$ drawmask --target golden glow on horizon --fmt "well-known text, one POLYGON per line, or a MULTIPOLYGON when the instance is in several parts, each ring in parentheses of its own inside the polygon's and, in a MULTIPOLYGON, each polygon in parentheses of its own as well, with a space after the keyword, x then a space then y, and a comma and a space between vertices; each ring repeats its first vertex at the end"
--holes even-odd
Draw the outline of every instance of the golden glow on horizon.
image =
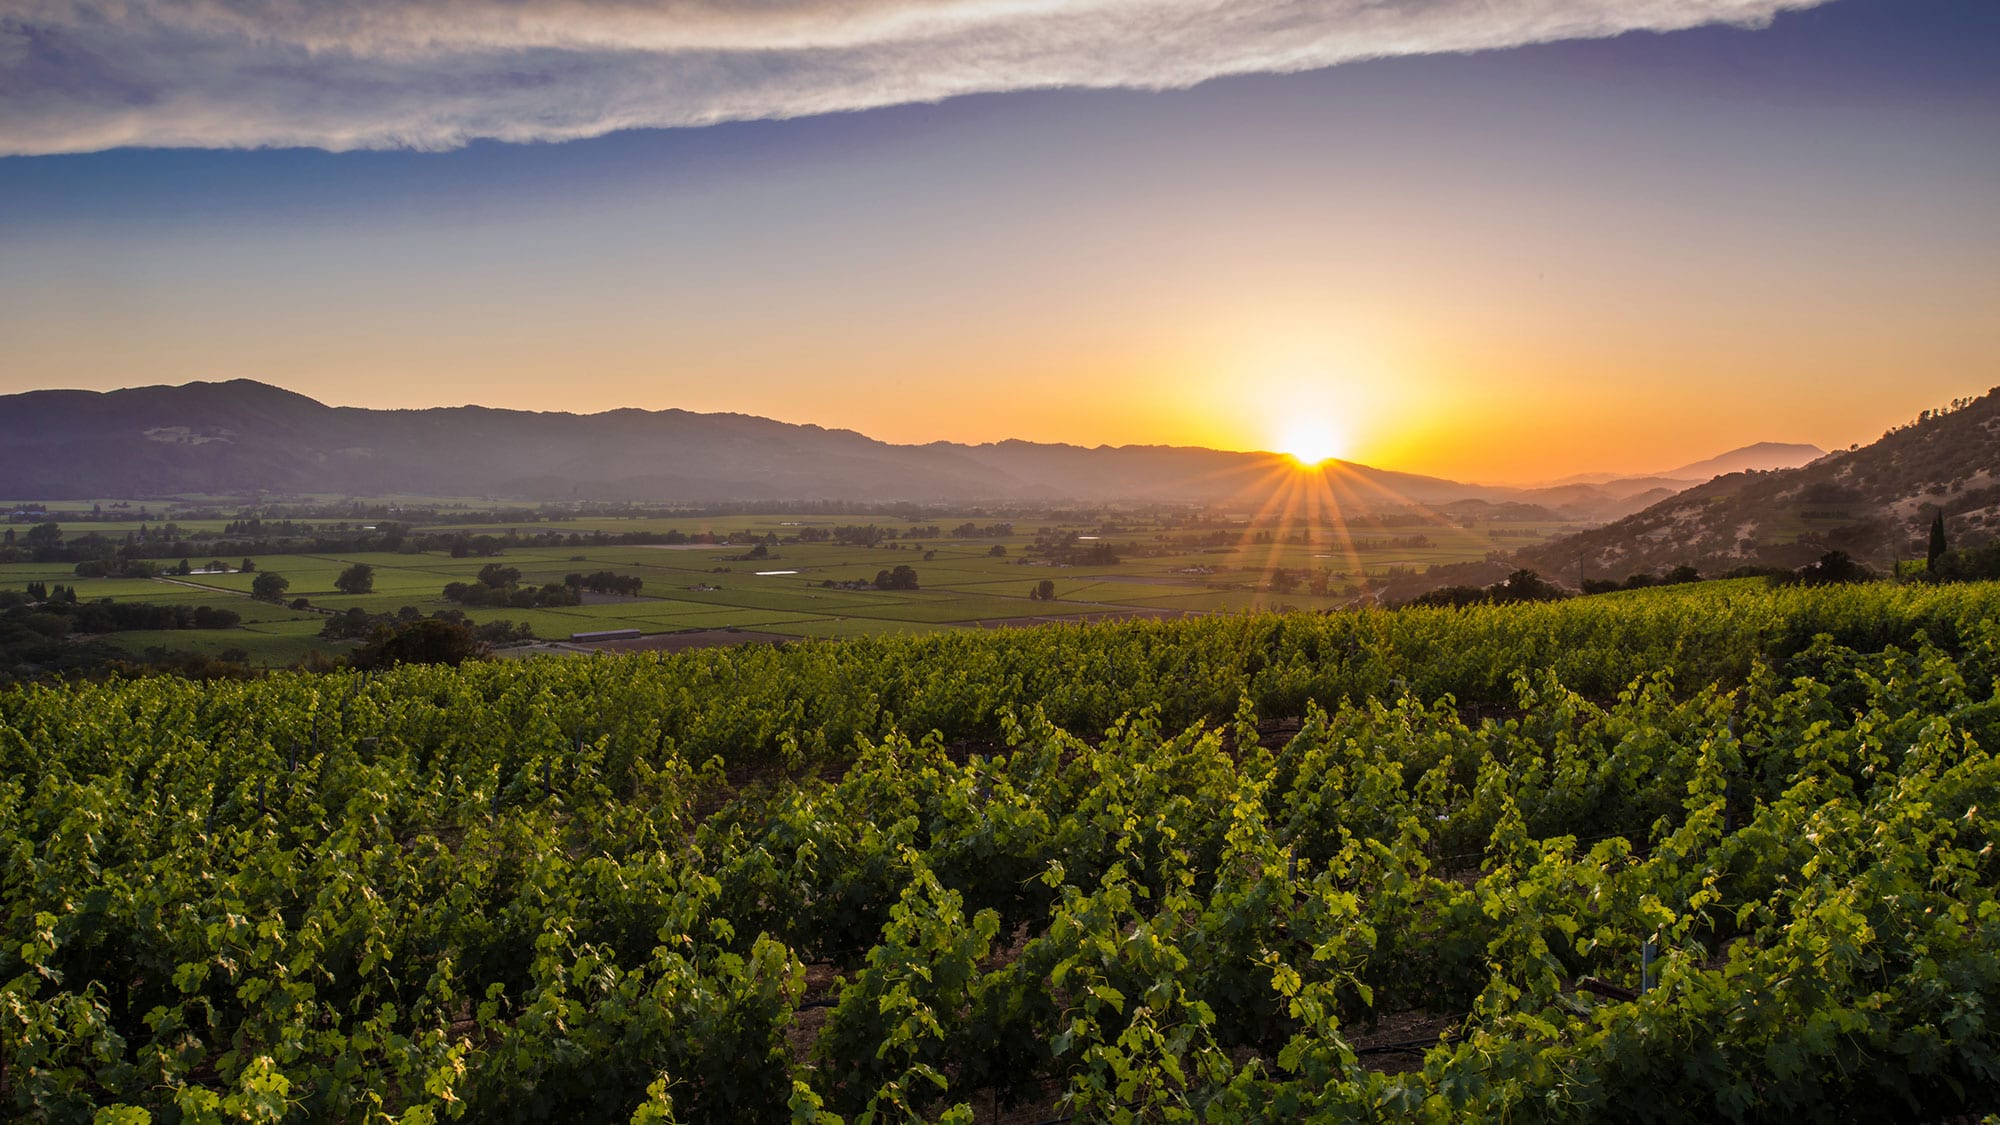
POLYGON ((1251 417, 1261 414, 1266 443, 1308 469, 1332 460, 1352 458, 1357 426, 1366 428, 1368 418, 1376 412, 1378 392, 1360 376, 1352 355, 1359 350, 1351 340, 1314 339, 1296 329, 1273 325, 1272 339, 1289 339, 1287 344, 1271 349, 1245 364, 1244 381, 1263 390, 1247 403, 1251 417))
POLYGON ((1288 420, 1281 431, 1279 448, 1302 466, 1316 467, 1328 460, 1343 456, 1346 443, 1332 425, 1322 417, 1307 415, 1288 420))

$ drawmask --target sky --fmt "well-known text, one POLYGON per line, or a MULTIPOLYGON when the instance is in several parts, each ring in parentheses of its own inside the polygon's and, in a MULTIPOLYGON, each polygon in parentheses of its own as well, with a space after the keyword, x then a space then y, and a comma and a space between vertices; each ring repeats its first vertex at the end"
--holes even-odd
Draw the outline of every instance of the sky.
POLYGON ((1756 441, 1862 444, 1920 411, 2000 384, 2000 10, 1994 0, 1078 0, 780 0, 768 3, 464 0, 23 0, 0 16, 0 392, 258 378, 337 405, 732 411, 851 429, 895 442, 1025 440, 1325 451, 1381 467, 1487 482, 1662 470, 1756 441))

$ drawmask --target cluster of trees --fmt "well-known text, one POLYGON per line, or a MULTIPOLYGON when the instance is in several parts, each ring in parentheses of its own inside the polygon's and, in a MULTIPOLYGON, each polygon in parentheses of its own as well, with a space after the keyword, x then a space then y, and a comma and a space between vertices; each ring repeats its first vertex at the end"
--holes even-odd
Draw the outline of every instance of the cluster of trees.
POLYGON ((442 610, 427 616, 416 606, 405 605, 393 613, 371 613, 359 607, 329 616, 319 635, 323 638, 337 640, 369 640, 385 629, 394 631, 423 620, 436 620, 467 627, 474 641, 487 645, 501 645, 535 640, 531 625, 501 620, 481 624, 470 622, 462 611, 453 609, 442 610))
POLYGON ((1049 579, 1042 579, 1031 590, 1028 596, 1032 600, 1049 601, 1058 600, 1054 581, 1049 579))
POLYGON ((1913 421, 1890 427, 1882 435, 1885 439, 1896 434, 1912 430, 1967 408, 1980 401, 1975 395, 1953 399, 1943 407, 1920 411, 1913 421))
POLYGON ((1447 607, 1461 607, 1561 600, 1570 596, 1567 591, 1543 578, 1532 569, 1519 569, 1500 581, 1485 587, 1462 585, 1444 587, 1419 596, 1407 604, 1414 606, 1447 607))
POLYGON ((78 577, 91 578, 116 578, 149 579, 160 576, 161 567, 155 562, 143 559, 114 557, 107 559, 91 559, 75 564, 74 572, 78 577))
POLYGON ((1949 546, 1943 514, 1941 510, 1935 514, 1930 530, 1924 579, 1935 582, 1952 582, 2000 579, 2000 541, 1995 541, 1978 548, 1953 549, 1949 546))
POLYGON ((39 630, 59 637, 74 633, 96 634, 125 631, 154 630, 223 629, 238 627, 242 618, 234 611, 206 606, 167 605, 133 602, 115 602, 108 599, 88 602, 72 600, 42 602, 30 610, 24 605, 18 605, 7 611, 11 614, 19 612, 23 621, 29 616, 59 619, 63 626, 60 632, 50 632, 49 623, 43 623, 39 630))
MULTIPOLYGON (((451 558, 490 557, 501 554, 509 546, 518 545, 515 536, 501 537, 490 535, 474 536, 462 533, 445 539, 444 548, 451 558)), ((428 548, 421 541, 416 549, 420 552, 428 548)))
POLYGON ((918 573, 909 565, 898 565, 892 570, 885 569, 878 572, 874 580, 874 587, 880 590, 919 590, 918 573))
MULTIPOLYGON (((115 556, 108 558, 88 559, 75 565, 74 572, 78 577, 150 579, 165 575, 186 576, 197 572, 185 556, 175 565, 163 568, 157 561, 133 557, 115 556)), ((211 559, 200 569, 205 573, 222 573, 233 569, 221 559, 211 559)), ((254 571, 256 567, 253 560, 245 558, 237 569, 246 572, 254 571)))
MULTIPOLYGON (((818 543, 830 541, 840 545, 847 545, 873 547, 881 543, 896 539, 899 533, 898 529, 870 523, 866 525, 842 525, 831 528, 819 527, 800 528, 796 537, 800 543, 818 543)), ((774 535, 771 542, 777 542, 774 535)))
POLYGON ((18 613, 12 610, 0 613, 0 684, 88 674, 128 659, 128 654, 105 640, 78 642, 68 641, 67 620, 59 616, 43 613, 18 613))
POLYGON ((19 535, 12 527, 0 533, 0 546, 10 549, 14 557, 5 561, 15 561, 23 557, 31 561, 58 561, 57 555, 62 549, 63 532, 59 523, 43 522, 35 524, 19 535))
MULTIPOLYGON (((415 549, 398 525, 319 530, 319 535, 239 538, 200 533, 182 536, 171 523, 157 529, 124 533, 120 539, 94 531, 69 537, 54 521, 37 524, 18 534, 12 527, 0 532, 0 563, 25 561, 107 565, 107 574, 114 574, 118 565, 143 560, 163 560, 184 557, 197 547, 201 554, 220 556, 298 553, 328 554, 415 549)), ((440 537, 425 541, 433 549, 442 549, 449 541, 440 537)))
POLYGON ((1617 591, 1676 585, 1701 581, 1701 575, 1697 568, 1684 564, 1674 568, 1663 575, 1657 575, 1650 572, 1638 572, 1630 575, 1622 582, 1611 579, 1584 579, 1581 585, 1582 593, 1592 595, 1617 591))
POLYGON ((528 608, 577 605, 581 599, 581 585, 573 586, 566 583, 550 583, 539 586, 520 586, 521 572, 516 568, 492 562, 482 567, 474 583, 452 582, 443 587, 442 595, 445 599, 469 606, 505 606, 515 608, 528 608))
POLYGON ((109 599, 86 602, 78 600, 73 587, 30 582, 24 592, 0 591, 0 608, 13 620, 25 623, 31 618, 38 619, 30 626, 45 635, 59 639, 72 633, 101 633, 142 630, 224 629, 240 625, 240 615, 232 611, 205 606, 165 605, 136 602, 115 602, 109 599))
POLYGON ((370 594, 373 590, 374 568, 368 564, 356 563, 345 569, 335 580, 335 588, 339 593, 351 595, 370 594))
POLYGON ((595 593, 636 596, 644 586, 643 577, 632 575, 622 575, 606 570, 589 574, 571 573, 564 578, 565 585, 595 593))
POLYGON ((488 654, 488 646, 478 639, 473 628, 464 622, 431 617, 382 626, 375 630, 367 641, 346 658, 347 665, 356 669, 373 670, 407 663, 456 665, 483 658, 488 654))
POLYGON ((1286 594, 1296 592, 1302 585, 1314 596, 1325 596, 1332 592, 1331 585, 1336 575, 1325 569, 1300 568, 1296 569, 1276 568, 1270 572, 1267 581, 1268 587, 1273 593, 1286 594))
MULTIPOLYGON (((226 522, 222 532, 223 537, 263 538, 271 536, 295 538, 331 533, 339 534, 354 531, 373 531, 385 536, 398 536, 406 533, 411 529, 407 523, 384 521, 369 525, 356 525, 346 521, 318 525, 290 519, 275 519, 267 521, 259 517, 226 522)), ((168 529, 174 529, 175 525, 167 524, 168 529)), ((146 531, 143 527, 140 534, 144 537, 146 531)), ((168 538, 174 537, 169 530, 168 538)))
MULTIPOLYGON (((172 559, 188 554, 191 546, 209 555, 348 554, 367 552, 443 553, 455 558, 498 556, 509 548, 625 544, 679 544, 715 541, 711 536, 674 531, 652 532, 566 534, 556 531, 475 535, 463 532, 418 533, 401 523, 374 525, 312 525, 270 521, 261 522, 262 534, 237 536, 197 533, 190 535, 168 534, 172 524, 147 533, 127 532, 120 539, 93 531, 75 536, 66 536, 60 524, 50 521, 19 531, 11 527, 0 531, 0 563, 27 562, 85 563, 172 559)), ((244 521, 233 526, 250 528, 261 521, 244 521)))
MULTIPOLYGON (((455 530, 423 531, 422 523, 463 522, 472 517, 498 524, 527 524, 576 518, 574 513, 508 509, 480 512, 396 509, 397 519, 357 508, 353 510, 305 508, 281 518, 268 512, 230 520, 221 532, 187 532, 172 522, 115 537, 93 531, 69 537, 53 516, 22 530, 0 528, 0 563, 28 561, 105 564, 104 575, 117 575, 122 561, 171 559, 191 553, 190 546, 210 555, 351 554, 360 552, 441 553, 457 558, 498 556, 511 548, 544 548, 561 546, 726 544, 779 546, 781 540, 774 531, 760 535, 743 529, 728 533, 638 530, 622 533, 511 529, 505 532, 476 534, 455 530), (291 516, 339 514, 339 520, 312 522, 291 516)), ((877 546, 903 538, 937 538, 947 534, 934 524, 909 527, 869 524, 800 528, 788 541, 877 546)), ((957 538, 997 538, 1013 534, 1012 522, 977 523, 968 520, 948 532, 957 538)), ((705 514, 681 508, 636 514, 682 516, 705 514)), ((218 512, 188 513, 188 518, 220 519, 218 512)), ((89 520, 83 513, 61 513, 63 521, 89 520)))
POLYGON ((1356 551, 1370 550, 1429 549, 1435 545, 1429 536, 1422 534, 1412 535, 1354 539, 1347 542, 1356 551))
POLYGON ((1878 577, 1874 571, 1854 559, 1843 551, 1835 550, 1828 552, 1815 562, 1792 571, 1771 576, 1771 584, 1779 586, 1803 586, 1812 587, 1869 582, 1878 577))
POLYGON ((1170 546, 1183 549, 1196 548, 1216 548, 1221 549, 1233 547, 1241 541, 1241 532, 1227 528, 1220 528, 1203 533, 1179 535, 1166 540, 1170 546))
POLYGON ((1028 548, 1029 553, 1065 565, 1084 565, 1089 566, 1114 565, 1122 561, 1119 551, 1109 543, 1096 540, 1084 541, 1067 532, 1039 535, 1037 541, 1028 548))
POLYGON ((1980 548, 1967 548, 1947 551, 1929 562, 1925 576, 1930 581, 1951 582, 2000 579, 2000 540, 1980 548))
POLYGON ((936 539, 946 537, 961 539, 970 538, 998 538, 1010 536, 1013 532, 1013 523, 1001 522, 983 525, 968 521, 946 532, 937 525, 912 526, 897 532, 891 531, 892 537, 897 534, 906 539, 936 539))
MULTIPOLYGON (((236 613, 205 607, 168 606, 133 603, 79 602, 69 586, 46 587, 35 582, 33 592, 0 591, 0 684, 50 677, 100 674, 106 670, 145 671, 124 649, 100 639, 80 640, 74 637, 137 630, 227 629, 240 623, 236 613)), ((196 658, 186 662, 188 675, 211 675, 212 659, 196 658)), ((149 651, 148 662, 158 665, 162 660, 158 649, 149 651)))

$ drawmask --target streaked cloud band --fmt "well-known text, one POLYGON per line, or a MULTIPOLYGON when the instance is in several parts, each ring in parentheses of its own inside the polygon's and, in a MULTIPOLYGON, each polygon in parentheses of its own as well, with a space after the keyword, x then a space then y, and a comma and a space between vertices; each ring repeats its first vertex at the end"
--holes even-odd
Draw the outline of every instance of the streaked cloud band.
POLYGON ((759 2, 600 0, 21 0, 0 18, 0 155, 82 152, 125 146, 232 148, 268 146, 447 149, 475 140, 560 141, 638 127, 672 127, 865 109, 974 93, 1062 87, 1178 88, 1225 75, 1315 69, 1363 59, 1480 50, 1716 24, 1755 26, 1828 0, 852 0, 766 0, 759 2))

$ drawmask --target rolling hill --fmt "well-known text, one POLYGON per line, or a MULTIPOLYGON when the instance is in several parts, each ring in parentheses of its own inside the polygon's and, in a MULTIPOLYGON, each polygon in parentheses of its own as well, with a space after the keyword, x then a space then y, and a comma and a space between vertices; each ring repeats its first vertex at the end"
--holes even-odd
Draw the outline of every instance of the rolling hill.
POLYGON ((1519 553, 1525 564, 1570 583, 1580 574, 1621 579, 1634 572, 1691 564, 1710 574, 1745 565, 1797 567, 1832 549, 1844 550, 1878 569, 1922 551, 1921 539, 1935 511, 1943 510, 1954 544, 1969 545, 1992 539, 2000 526, 2000 388, 1891 430, 1871 445, 1828 455, 1796 469, 1734 472, 1672 496, 1602 528, 1555 540, 1519 553))

